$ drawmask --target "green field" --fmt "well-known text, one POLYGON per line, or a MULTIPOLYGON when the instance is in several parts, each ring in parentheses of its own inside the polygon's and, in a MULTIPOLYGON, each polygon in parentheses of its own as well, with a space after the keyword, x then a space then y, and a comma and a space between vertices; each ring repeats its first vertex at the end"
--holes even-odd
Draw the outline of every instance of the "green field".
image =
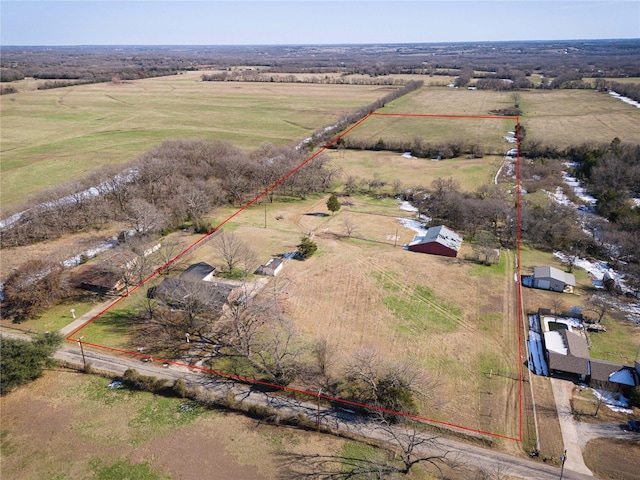
POLYGON ((307 137, 314 131, 337 120, 340 116, 387 94, 389 90, 374 86, 309 85, 289 84, 202 82, 198 72, 183 75, 125 82, 118 84, 104 83, 38 91, 28 91, 0 97, 1 143, 1 186, 0 202, 4 208, 21 203, 41 189, 82 177, 95 168, 108 164, 124 163, 169 138, 203 138, 209 140, 225 140, 250 151, 263 142, 285 145, 296 143, 307 137))

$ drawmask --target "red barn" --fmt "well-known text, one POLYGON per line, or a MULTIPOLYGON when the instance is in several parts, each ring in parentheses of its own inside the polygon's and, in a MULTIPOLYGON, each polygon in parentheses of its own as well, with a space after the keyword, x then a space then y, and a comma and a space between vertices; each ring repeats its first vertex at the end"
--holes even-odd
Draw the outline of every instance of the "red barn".
POLYGON ((411 243, 407 245, 407 249, 411 251, 445 256, 452 257, 456 257, 462 243, 462 237, 455 232, 441 225, 429 228, 424 235, 415 237, 411 243))

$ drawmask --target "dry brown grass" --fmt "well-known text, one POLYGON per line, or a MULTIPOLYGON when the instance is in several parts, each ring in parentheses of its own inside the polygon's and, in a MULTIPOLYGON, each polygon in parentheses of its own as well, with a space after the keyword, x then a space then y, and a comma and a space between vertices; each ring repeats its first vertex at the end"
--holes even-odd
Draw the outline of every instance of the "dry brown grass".
POLYGON ((636 441, 598 438, 589 442, 584 450, 584 459, 587 466, 592 472, 600 478, 608 480, 636 480, 638 477, 638 460, 640 457, 640 442, 636 441))
MULTIPOLYGON (((264 262, 270 255, 294 250, 302 235, 311 232, 319 247, 318 253, 306 261, 288 261, 278 281, 288 296, 287 311, 309 342, 326 338, 334 351, 333 373, 337 376, 342 365, 359 349, 375 349, 388 358, 413 358, 439 386, 432 393, 432 402, 421 411, 427 417, 517 437, 517 424, 514 420, 517 404, 516 327, 513 299, 504 296, 512 282, 508 268, 499 271, 473 265, 463 260, 411 253, 401 248, 413 238, 414 233, 399 224, 397 217, 405 215, 393 201, 352 197, 350 206, 342 208, 337 214, 321 217, 305 213, 326 212, 326 196, 300 204, 269 205, 268 222, 271 228, 263 229, 263 211, 259 206, 252 209, 242 223, 230 226, 259 252, 260 261, 264 262), (353 239, 344 237, 343 219, 350 216, 358 228, 353 239), (275 216, 283 217, 277 221, 270 220, 275 216)), ((199 259, 216 260, 210 246, 204 246, 194 255, 199 259)), ((464 246, 463 255, 470 247, 464 246)))
POLYGON ((186 480, 203 478, 204 472, 216 472, 216 478, 235 479, 276 479, 283 471, 278 455, 284 452, 315 454, 339 454, 344 440, 324 435, 261 424, 240 415, 204 411, 191 420, 180 420, 179 407, 182 401, 178 399, 165 399, 145 393, 133 393, 122 390, 112 391, 105 388, 108 380, 63 370, 51 371, 35 382, 0 398, 2 410, 2 477, 23 479, 62 478, 75 479, 94 478, 96 471, 120 461, 134 465, 147 462, 155 473, 186 480))

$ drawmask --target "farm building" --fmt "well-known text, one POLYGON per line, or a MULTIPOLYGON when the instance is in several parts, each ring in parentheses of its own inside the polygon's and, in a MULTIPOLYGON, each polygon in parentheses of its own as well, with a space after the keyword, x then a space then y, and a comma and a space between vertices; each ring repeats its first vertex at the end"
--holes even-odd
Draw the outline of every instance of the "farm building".
POLYGON ((462 242, 462 237, 455 232, 442 225, 429 228, 424 235, 415 236, 412 242, 405 247, 410 251, 439 255, 451 257, 456 257, 461 246, 462 242))
POLYGON ((108 294, 114 294, 125 287, 125 282, 122 274, 109 264, 100 264, 96 265, 82 265, 78 270, 71 278, 71 282, 76 288, 80 288, 84 290, 92 291, 103 295, 108 294))
POLYGON ((99 293, 103 295, 108 294, 116 294, 127 287, 127 282, 132 282, 136 276, 135 271, 140 257, 147 257, 161 248, 161 243, 155 242, 144 246, 139 254, 121 249, 111 253, 97 263, 92 263, 83 265, 70 277, 71 284, 78 288, 99 293))
POLYGON ((255 273, 270 276, 276 276, 282 269, 284 265, 284 261, 280 258, 276 258, 272 258, 263 265, 259 266, 255 273))
POLYGON ((548 290, 558 292, 573 293, 573 289, 576 285, 574 274, 567 273, 551 266, 541 266, 539 267, 534 267, 534 272, 533 276, 522 276, 522 285, 530 287, 548 290))

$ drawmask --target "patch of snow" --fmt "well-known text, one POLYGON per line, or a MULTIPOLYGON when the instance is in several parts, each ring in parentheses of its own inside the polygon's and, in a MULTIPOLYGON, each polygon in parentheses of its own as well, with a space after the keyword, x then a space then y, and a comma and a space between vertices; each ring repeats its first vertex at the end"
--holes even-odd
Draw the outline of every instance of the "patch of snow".
POLYGON ((411 152, 406 152, 402 154, 402 157, 409 159, 414 159, 417 157, 412 156, 411 152))
MULTIPOLYGON (((603 280, 604 275, 607 274, 613 279, 618 287, 625 293, 633 293, 627 286, 623 275, 608 266, 605 262, 581 258, 577 258, 574 263, 574 267, 584 269, 592 278, 592 283, 596 289, 604 289, 603 280)), ((611 306, 625 313, 625 318, 640 326, 640 303, 627 303, 613 300, 616 298, 607 296, 602 298, 611 306)), ((569 263, 568 256, 558 251, 553 254, 564 263, 569 263)))
POLYGON ((547 331, 543 333, 545 343, 547 350, 552 351, 559 354, 566 355, 568 354, 568 350, 562 338, 561 334, 557 331, 547 331))
MULTIPOLYGON (((40 204, 30 209, 20 212, 0 221, 0 231, 16 222, 26 213, 32 210, 42 210, 59 206, 68 205, 81 200, 100 196, 102 191, 111 191, 110 182, 106 181, 98 185, 90 187, 84 190, 53 201, 40 204)), ((113 179, 120 185, 122 185, 133 182, 137 176, 138 172, 135 168, 124 173, 116 175, 113 179)))
POLYGON ((586 191, 581 185, 578 179, 563 171, 562 174, 564 183, 568 185, 579 198, 586 204, 590 206, 595 206, 597 200, 593 196, 589 195, 586 191))
POLYGON ((609 91, 609 94, 613 97, 618 99, 630 105, 640 108, 640 102, 638 102, 627 97, 625 97, 613 91, 609 91))
POLYGON ((405 218, 399 218, 398 220, 402 226, 411 230, 422 236, 426 235, 427 229, 423 227, 423 223, 415 219, 405 218))
POLYGON ((81 253, 72 257, 61 262, 63 266, 68 268, 82 264, 81 263, 84 258, 92 258, 103 252, 115 247, 119 244, 117 237, 112 237, 104 242, 81 253))
POLYGON ((620 412, 628 414, 632 414, 633 410, 629 408, 629 400, 623 395, 619 393, 615 393, 603 390, 596 389, 592 389, 594 394, 598 399, 602 400, 605 405, 613 411, 620 412))
POLYGON ((399 207, 400 210, 411 212, 418 212, 418 209, 409 202, 407 201, 402 201, 399 207))

